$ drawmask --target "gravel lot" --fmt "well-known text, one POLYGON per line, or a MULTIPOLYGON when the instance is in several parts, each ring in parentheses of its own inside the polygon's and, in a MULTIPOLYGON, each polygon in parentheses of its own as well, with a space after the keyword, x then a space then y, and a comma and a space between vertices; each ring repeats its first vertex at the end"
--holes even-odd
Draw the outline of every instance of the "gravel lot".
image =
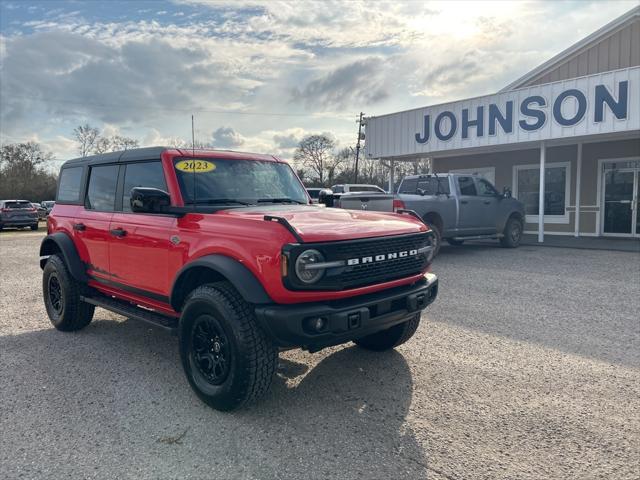
POLYGON ((444 247, 433 268, 441 280, 440 298, 428 310, 414 339, 394 352, 375 354, 348 345, 316 353, 288 352, 281 355, 281 367, 270 394, 259 404, 228 415, 206 408, 190 390, 179 365, 177 340, 164 332, 98 309, 92 325, 80 332, 66 335, 51 328, 43 307, 37 256, 42 233, 4 232, 0 234, 0 478, 217 478, 464 479, 639 479, 640 470, 640 255, 633 253, 530 247, 508 250, 486 246, 444 247))

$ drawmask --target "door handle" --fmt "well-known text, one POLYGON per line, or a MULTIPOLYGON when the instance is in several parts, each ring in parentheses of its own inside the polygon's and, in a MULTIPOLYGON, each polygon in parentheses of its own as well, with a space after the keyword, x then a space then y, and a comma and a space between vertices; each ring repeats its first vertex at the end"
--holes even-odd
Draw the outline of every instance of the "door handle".
POLYGON ((82 223, 74 223, 73 225, 73 229, 77 231, 82 231, 86 230, 86 226, 82 223))
POLYGON ((491 203, 491 201, 489 200, 482 202, 486 205, 490 205, 491 203))
POLYGON ((127 231, 121 228, 116 228, 118 229, 112 229, 110 230, 110 234, 117 237, 123 237, 126 235, 127 231))
POLYGON ((466 200, 461 200, 460 203, 463 204, 468 204, 468 201, 466 200))

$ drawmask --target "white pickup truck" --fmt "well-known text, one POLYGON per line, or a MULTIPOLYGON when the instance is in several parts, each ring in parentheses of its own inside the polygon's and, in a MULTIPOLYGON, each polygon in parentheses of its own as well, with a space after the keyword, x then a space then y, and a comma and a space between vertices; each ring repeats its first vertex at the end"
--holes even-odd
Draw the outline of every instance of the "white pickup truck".
POLYGON ((357 210, 386 211, 393 212, 393 201, 394 195, 386 193, 383 189, 375 185, 357 184, 339 184, 331 187, 331 193, 327 191, 320 192, 319 202, 324 204, 329 207, 357 210))

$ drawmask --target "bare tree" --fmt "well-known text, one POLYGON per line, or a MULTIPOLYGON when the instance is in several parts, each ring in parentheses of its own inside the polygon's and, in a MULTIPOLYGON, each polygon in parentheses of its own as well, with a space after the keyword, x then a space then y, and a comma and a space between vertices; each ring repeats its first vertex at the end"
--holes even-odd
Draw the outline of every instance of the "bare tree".
POLYGON ((335 145, 335 141, 326 135, 311 135, 302 139, 294 155, 294 160, 300 165, 306 168, 312 176, 318 179, 320 184, 324 185, 327 169, 331 164, 334 157, 333 152, 335 145))
POLYGON ((72 131, 78 143, 78 151, 81 157, 85 157, 94 151, 95 146, 100 134, 98 129, 89 125, 86 123, 77 127, 72 131))
POLYGON ((35 142, 20 143, 3 145, 0 149, 0 198, 22 198, 34 201, 49 200, 54 197, 56 186, 56 175, 47 170, 47 164, 54 159, 53 154, 44 150, 41 145, 35 142))

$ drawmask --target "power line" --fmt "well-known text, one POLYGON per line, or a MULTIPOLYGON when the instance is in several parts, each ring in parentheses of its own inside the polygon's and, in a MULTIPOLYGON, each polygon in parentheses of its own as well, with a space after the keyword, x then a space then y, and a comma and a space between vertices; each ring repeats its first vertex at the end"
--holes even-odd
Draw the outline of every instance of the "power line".
MULTIPOLYGON (((162 111, 189 112, 252 116, 266 116, 289 117, 314 117, 315 114, 296 113, 274 112, 244 111, 236 110, 206 109, 200 109, 188 107, 183 108, 173 107, 149 106, 144 106, 117 104, 107 104, 95 102, 80 101, 68 99, 56 99, 37 97, 30 97, 26 95, 11 95, 12 98, 20 98, 47 103, 68 104, 87 106, 92 106, 110 109, 119 109, 152 110, 162 111)), ((341 118, 336 115, 329 118, 341 118)))

